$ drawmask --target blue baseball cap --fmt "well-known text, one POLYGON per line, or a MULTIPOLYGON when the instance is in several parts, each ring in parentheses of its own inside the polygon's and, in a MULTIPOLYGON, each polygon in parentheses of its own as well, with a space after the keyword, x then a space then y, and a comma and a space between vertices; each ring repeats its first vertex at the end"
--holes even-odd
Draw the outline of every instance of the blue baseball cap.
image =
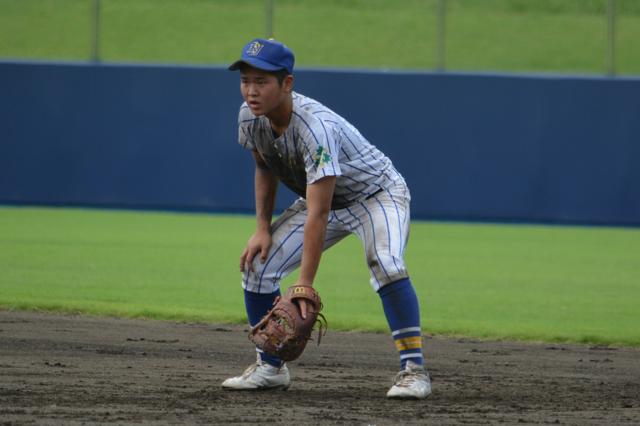
POLYGON ((295 60, 293 52, 288 47, 281 43, 272 39, 266 39, 256 38, 243 47, 241 58, 229 66, 228 70, 238 70, 243 63, 247 64, 258 69, 269 71, 278 71, 284 69, 288 71, 292 75, 295 60))

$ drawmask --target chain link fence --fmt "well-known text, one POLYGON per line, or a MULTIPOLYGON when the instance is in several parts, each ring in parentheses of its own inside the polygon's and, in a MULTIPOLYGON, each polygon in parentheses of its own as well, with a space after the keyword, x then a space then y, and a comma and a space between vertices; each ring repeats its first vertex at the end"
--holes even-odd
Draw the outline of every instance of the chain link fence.
POLYGON ((239 47, 251 38, 261 36, 279 38, 293 48, 299 65, 310 67, 344 67, 388 69, 578 73, 640 75, 640 0, 324 0, 320 2, 311 0, 0 0, 0 59, 88 60, 92 61, 224 64, 237 57, 239 47))

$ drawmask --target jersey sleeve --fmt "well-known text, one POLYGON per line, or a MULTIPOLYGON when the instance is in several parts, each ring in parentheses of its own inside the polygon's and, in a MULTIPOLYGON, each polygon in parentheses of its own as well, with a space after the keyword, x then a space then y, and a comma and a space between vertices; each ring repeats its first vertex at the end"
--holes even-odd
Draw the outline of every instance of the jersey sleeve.
POLYGON ((238 143, 246 149, 249 150, 255 150, 255 145, 252 133, 252 125, 256 117, 252 114, 246 104, 247 103, 243 103, 240 109, 238 117, 238 143))
POLYGON ((339 163, 339 147, 334 134, 334 129, 326 123, 319 119, 306 121, 301 118, 303 121, 301 136, 304 148, 304 158, 307 180, 308 185, 313 183, 327 176, 338 176, 342 175, 339 163))

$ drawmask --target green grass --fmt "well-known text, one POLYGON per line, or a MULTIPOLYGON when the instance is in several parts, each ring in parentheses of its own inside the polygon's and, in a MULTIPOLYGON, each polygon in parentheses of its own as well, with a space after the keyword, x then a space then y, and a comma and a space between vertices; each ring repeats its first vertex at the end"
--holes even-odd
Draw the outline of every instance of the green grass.
MULTIPOLYGON (((414 222, 406 259, 420 299, 424 328, 428 333, 496 338, 602 343, 640 346, 640 309, 640 229, 540 226, 527 226, 414 222)), ((0 306, 11 309, 38 309, 106 315, 197 321, 246 322, 237 264, 239 255, 254 226, 252 217, 196 214, 149 213, 94 210, 22 208, 0 207, 0 306)), ((387 330, 378 296, 371 290, 359 240, 351 237, 325 254, 316 285, 322 296, 331 329, 387 330)), ((293 275, 284 282, 285 288, 296 279, 293 275)))
MULTIPOLYGON (((606 72, 606 0, 449 0, 446 30, 446 65, 448 69, 523 72, 557 72, 602 73, 606 72)), ((274 35, 294 48, 299 66, 360 67, 402 69, 432 69, 436 67, 437 0, 275 0, 274 35)), ((250 39, 265 34, 265 0, 102 0, 101 57, 106 61, 226 64, 236 59, 243 44, 250 39)), ((0 57, 86 60, 91 56, 92 0, 0 0, 0 57)), ((620 74, 640 74, 640 0, 617 0, 617 69, 620 74)))

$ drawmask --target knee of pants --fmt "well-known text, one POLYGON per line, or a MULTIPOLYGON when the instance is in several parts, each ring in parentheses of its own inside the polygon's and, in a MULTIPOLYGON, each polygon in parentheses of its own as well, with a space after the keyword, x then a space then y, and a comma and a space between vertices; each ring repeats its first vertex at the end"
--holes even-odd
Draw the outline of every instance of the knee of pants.
POLYGON ((254 260, 254 271, 244 271, 242 278, 242 286, 245 290, 257 293, 272 293, 279 289, 280 280, 281 278, 277 271, 262 263, 258 260, 254 260))
POLYGON ((367 260, 371 275, 371 286, 377 291, 381 287, 385 285, 408 277, 408 273, 403 259, 390 253, 379 253, 367 260))

